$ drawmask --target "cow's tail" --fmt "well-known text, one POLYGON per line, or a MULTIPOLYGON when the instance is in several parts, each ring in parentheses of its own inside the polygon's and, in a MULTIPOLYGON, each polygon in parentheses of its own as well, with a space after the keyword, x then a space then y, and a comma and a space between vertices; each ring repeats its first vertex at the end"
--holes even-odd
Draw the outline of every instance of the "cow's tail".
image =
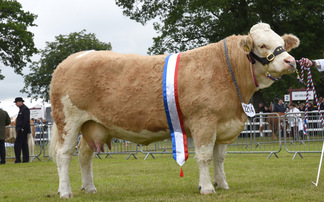
POLYGON ((51 137, 49 147, 49 154, 51 158, 54 163, 56 162, 56 146, 58 142, 58 133, 56 124, 54 123, 51 130, 51 137))

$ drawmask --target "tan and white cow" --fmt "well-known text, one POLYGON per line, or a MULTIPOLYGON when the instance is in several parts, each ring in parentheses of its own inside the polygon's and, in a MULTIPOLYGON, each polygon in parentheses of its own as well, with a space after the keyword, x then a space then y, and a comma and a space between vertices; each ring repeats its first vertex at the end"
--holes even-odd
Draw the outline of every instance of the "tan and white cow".
MULTIPOLYGON (((57 164, 59 179, 59 193, 62 198, 72 197, 68 169, 80 130, 83 136, 79 146, 79 161, 81 166, 82 182, 82 189, 88 192, 97 192, 93 182, 92 167, 92 161, 95 151, 99 152, 105 142, 109 145, 113 137, 118 138, 141 144, 148 144, 152 142, 170 138, 170 134, 163 103, 162 81, 163 71, 166 55, 144 56, 133 54, 120 54, 109 51, 88 51, 71 55, 58 66, 53 75, 51 86, 50 98, 52 106, 52 113, 55 123, 52 135, 50 152, 57 164)), ((229 189, 225 177, 223 162, 225 157, 226 145, 234 142, 243 129, 247 117, 243 111, 240 100, 235 88, 225 57, 223 41, 181 53, 178 79, 179 101, 186 131, 194 140, 197 161, 199 169, 199 184, 202 194, 206 194, 216 192, 210 177, 209 169, 211 161, 214 160, 214 181, 217 188, 229 189)), ((274 82, 265 76, 268 71, 272 77, 277 77, 294 71, 295 59, 286 52, 279 53, 267 66, 257 62, 252 66, 246 56, 252 51, 255 55, 266 57, 280 45, 288 51, 299 45, 299 39, 292 35, 285 35, 281 37, 271 30, 269 24, 259 23, 251 28, 249 35, 239 36, 234 35, 226 38, 229 58, 244 101, 248 103, 252 95, 260 88, 266 88, 274 82), (259 88, 254 84, 253 71, 259 88)))

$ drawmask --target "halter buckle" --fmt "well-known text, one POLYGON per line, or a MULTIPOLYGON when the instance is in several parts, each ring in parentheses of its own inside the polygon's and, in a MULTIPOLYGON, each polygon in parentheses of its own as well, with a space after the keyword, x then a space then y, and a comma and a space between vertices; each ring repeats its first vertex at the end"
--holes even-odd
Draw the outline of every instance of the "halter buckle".
POLYGON ((266 58, 270 63, 273 59, 274 61, 275 55, 273 53, 271 53, 267 56, 266 57, 266 58))

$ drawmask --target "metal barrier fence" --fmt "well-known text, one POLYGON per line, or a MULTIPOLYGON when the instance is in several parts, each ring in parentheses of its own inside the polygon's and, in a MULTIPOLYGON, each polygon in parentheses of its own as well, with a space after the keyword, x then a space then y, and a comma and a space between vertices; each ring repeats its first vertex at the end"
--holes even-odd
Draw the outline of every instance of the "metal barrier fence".
MULTIPOLYGON (((322 146, 324 139, 324 130, 321 125, 318 112, 312 112, 308 113, 307 128, 307 137, 302 132, 303 126, 299 123, 303 122, 304 112, 297 113, 287 113, 280 117, 277 113, 258 113, 255 117, 251 118, 246 121, 244 129, 234 143, 228 145, 227 149, 227 153, 242 153, 240 154, 263 153, 268 154, 269 159, 273 154, 278 158, 278 154, 282 149, 283 144, 286 151, 293 154, 293 159, 298 155, 303 158, 302 153, 316 153, 321 152, 322 146)), ((132 156, 137 159, 136 155, 140 152, 146 155, 144 159, 146 159, 150 156, 155 159, 154 154, 172 154, 172 143, 170 139, 153 143, 145 146, 118 139, 114 139, 111 143, 111 149, 109 150, 107 145, 104 145, 104 152, 95 155, 99 159, 104 155, 106 159, 114 154, 128 154, 127 160, 132 156)), ((48 150, 48 146, 51 135, 52 124, 43 124, 39 125, 35 125, 36 131, 34 142, 34 147, 30 153, 30 161, 38 160, 41 161, 40 156, 49 157, 48 150)), ((13 142, 6 142, 6 159, 15 158, 13 142)), ((188 149, 189 153, 194 154, 195 152, 193 139, 188 137, 188 149)), ((7 127, 11 130, 15 130, 15 127, 7 127)), ((74 155, 77 155, 77 147, 74 155)))
MULTIPOLYGON (((109 157, 113 157, 110 155, 115 154, 126 154, 128 155, 127 160, 132 156, 136 159, 137 159, 136 155, 138 154, 138 149, 139 145, 131 142, 118 139, 113 139, 113 141, 111 143, 111 147, 110 151, 107 145, 104 146, 104 151, 103 153, 99 153, 105 155, 105 158, 109 157)), ((97 152, 96 155, 99 158, 101 158, 99 154, 97 152)))
MULTIPOLYGON (((34 129, 31 130, 35 130, 35 137, 32 136, 32 134, 28 134, 28 144, 30 160, 31 161, 37 160, 42 161, 39 157, 43 154, 46 158, 47 152, 47 144, 49 143, 50 139, 51 124, 36 124, 30 126, 34 129)), ((7 159, 11 159, 15 158, 14 143, 16 137, 15 126, 7 126, 7 132, 9 132, 9 137, 6 137, 5 147, 6 151, 6 157, 7 159)))
MULTIPOLYGON (((304 125, 303 127, 305 112, 295 113, 286 113, 284 117, 287 121, 285 123, 285 129, 286 127, 284 138, 285 136, 285 148, 288 153, 294 153, 293 159, 298 155, 303 159, 302 153, 316 153, 321 152, 324 139, 324 130, 321 123, 318 112, 313 111, 308 113, 308 115, 306 123, 307 135, 303 134, 304 125)), ((320 112, 324 113, 324 111, 320 112)))
POLYGON ((265 153, 269 154, 268 159, 274 154, 278 158, 277 154, 281 151, 282 136, 277 134, 282 134, 282 129, 281 125, 282 121, 281 117, 276 113, 258 113, 255 117, 251 118, 246 121, 244 129, 238 137, 234 143, 228 145, 227 149, 227 153, 265 153))

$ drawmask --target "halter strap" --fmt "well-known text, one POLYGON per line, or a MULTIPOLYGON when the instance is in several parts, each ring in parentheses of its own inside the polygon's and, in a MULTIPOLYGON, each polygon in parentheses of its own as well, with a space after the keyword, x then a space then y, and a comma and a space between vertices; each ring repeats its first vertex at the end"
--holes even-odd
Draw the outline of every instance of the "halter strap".
POLYGON ((276 56, 283 52, 287 52, 286 51, 282 46, 278 46, 274 51, 275 52, 271 53, 267 56, 262 58, 258 56, 254 53, 251 50, 250 55, 250 57, 253 58, 258 61, 262 64, 264 65, 268 64, 275 59, 275 55, 276 56))
POLYGON ((255 60, 249 55, 251 54, 247 54, 247 57, 250 62, 250 67, 252 75, 254 82, 255 85, 258 90, 259 87, 258 83, 256 79, 254 70, 253 65, 255 62, 255 60))

